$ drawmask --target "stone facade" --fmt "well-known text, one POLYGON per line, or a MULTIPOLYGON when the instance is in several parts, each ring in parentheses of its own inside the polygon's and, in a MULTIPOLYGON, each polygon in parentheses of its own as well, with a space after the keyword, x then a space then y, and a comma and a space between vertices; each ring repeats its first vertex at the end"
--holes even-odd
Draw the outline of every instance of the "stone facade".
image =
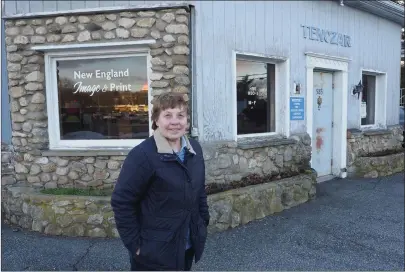
MULTIPOLYGON (((109 197, 58 196, 42 194, 32 187, 10 187, 5 189, 3 204, 4 215, 6 222, 17 225, 23 228, 52 235, 103 237, 119 237, 115 223, 109 197)), ((211 218, 208 230, 212 233, 245 224, 249 222, 298 205, 313 199, 316 191, 316 180, 314 174, 309 173, 278 181, 242 188, 208 196, 208 202, 211 218)))
POLYGON ((391 175, 391 174, 404 171, 404 151, 402 146, 403 136, 403 127, 399 126, 392 126, 385 130, 380 130, 366 131, 362 132, 358 130, 349 130, 347 134, 348 143, 347 148, 347 155, 348 175, 352 176, 371 177, 375 178, 381 176, 391 175))
POLYGON ((187 100, 190 85, 189 58, 189 12, 185 9, 178 8, 161 10, 132 11, 76 16, 60 16, 20 20, 7 20, 5 24, 7 63, 12 121, 12 142, 15 153, 15 179, 20 183, 25 183, 33 186, 50 188, 59 186, 68 187, 111 187, 118 174, 124 156, 89 156, 80 157, 44 156, 42 152, 48 149, 48 130, 46 104, 44 55, 40 52, 33 51, 30 47, 34 45, 87 43, 154 39, 157 43, 150 45, 151 63, 152 74, 149 75, 152 96, 171 91, 185 94, 187 100))

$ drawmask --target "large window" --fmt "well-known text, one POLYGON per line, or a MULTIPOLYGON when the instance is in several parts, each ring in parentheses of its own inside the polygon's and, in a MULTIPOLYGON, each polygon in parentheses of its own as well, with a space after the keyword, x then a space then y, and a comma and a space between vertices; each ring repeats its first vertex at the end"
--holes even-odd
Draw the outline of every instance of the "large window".
POLYGON ((148 78, 149 64, 148 51, 128 50, 119 52, 113 51, 102 53, 98 52, 64 53, 46 53, 46 76, 50 147, 54 149, 104 147, 119 148, 127 146, 131 147, 149 137, 151 131, 150 120, 150 99, 148 78))
POLYGON ((96 59, 62 60, 56 61, 58 89, 60 134, 61 139, 84 139, 88 140, 103 139, 144 139, 148 137, 149 133, 148 102, 148 87, 146 61, 146 56, 121 57, 96 59))
POLYGON ((257 61, 253 61, 241 59, 236 59, 237 87, 237 134, 239 135, 260 134, 274 132, 276 131, 275 90, 275 66, 276 65, 257 61))

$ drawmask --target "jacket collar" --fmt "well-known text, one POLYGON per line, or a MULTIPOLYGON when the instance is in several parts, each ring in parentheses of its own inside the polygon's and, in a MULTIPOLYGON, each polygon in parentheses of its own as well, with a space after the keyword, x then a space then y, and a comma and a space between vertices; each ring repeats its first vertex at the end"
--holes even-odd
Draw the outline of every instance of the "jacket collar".
MULTIPOLYGON (((160 133, 158 129, 156 129, 153 133, 153 137, 154 137, 157 148, 157 152, 161 154, 173 154, 173 150, 170 146, 168 142, 164 136, 160 133)), ((187 136, 185 135, 184 134, 183 138, 185 141, 186 149, 191 153, 195 155, 196 155, 196 153, 191 145, 189 140, 187 136)))

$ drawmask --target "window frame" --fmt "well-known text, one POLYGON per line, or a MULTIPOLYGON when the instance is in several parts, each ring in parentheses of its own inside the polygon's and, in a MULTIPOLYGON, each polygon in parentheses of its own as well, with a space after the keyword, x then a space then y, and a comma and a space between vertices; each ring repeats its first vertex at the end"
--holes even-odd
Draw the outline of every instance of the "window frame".
POLYGON ((233 51, 233 86, 232 103, 233 107, 234 139, 236 141, 248 138, 272 136, 278 136, 289 137, 290 131, 290 121, 288 116, 290 107, 289 103, 290 91, 290 65, 288 58, 277 56, 267 56, 259 54, 237 51, 233 51), (271 132, 242 134, 238 134, 237 119, 237 60, 242 60, 260 62, 264 64, 271 64, 275 65, 275 84, 274 88, 275 92, 275 131, 271 132))
POLYGON ((128 148, 132 148, 146 139, 131 139, 85 140, 64 140, 60 138, 59 102, 57 85, 56 62, 66 60, 78 60, 83 59, 96 58, 100 59, 107 58, 135 56, 142 56, 146 57, 146 63, 148 87, 148 108, 149 130, 149 137, 153 132, 150 121, 152 106, 151 102, 152 100, 150 82, 150 75, 152 71, 151 66, 151 57, 149 47, 145 46, 129 48, 125 48, 118 46, 114 48, 104 49, 91 49, 77 48, 77 50, 67 50, 63 52, 46 52, 44 57, 46 89, 48 124, 49 146, 49 150, 65 150, 102 149, 109 148, 113 149, 128 148))
POLYGON ((386 129, 386 114, 387 104, 386 106, 387 100, 387 74, 386 72, 369 69, 362 68, 360 72, 360 77, 362 81, 363 75, 374 76, 375 78, 375 91, 374 120, 374 124, 361 125, 361 119, 361 96, 358 100, 358 112, 359 110, 358 120, 359 126, 362 131, 377 129, 386 129), (376 102, 380 100, 382 102, 376 102))

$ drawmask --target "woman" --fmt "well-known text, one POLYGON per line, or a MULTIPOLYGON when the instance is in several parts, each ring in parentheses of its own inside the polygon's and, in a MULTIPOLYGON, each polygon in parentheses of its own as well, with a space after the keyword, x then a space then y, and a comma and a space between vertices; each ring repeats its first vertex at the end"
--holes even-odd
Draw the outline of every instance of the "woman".
POLYGON ((201 146, 195 140, 186 138, 186 130, 188 126, 188 104, 181 94, 169 93, 161 95, 154 100, 152 114, 152 123, 153 135, 131 150, 125 160, 112 195, 111 204, 114 212, 117 229, 124 244, 130 253, 131 263, 131 270, 190 270, 194 258, 197 263, 202 255, 206 241, 209 216, 205 186, 205 168, 201 146))

